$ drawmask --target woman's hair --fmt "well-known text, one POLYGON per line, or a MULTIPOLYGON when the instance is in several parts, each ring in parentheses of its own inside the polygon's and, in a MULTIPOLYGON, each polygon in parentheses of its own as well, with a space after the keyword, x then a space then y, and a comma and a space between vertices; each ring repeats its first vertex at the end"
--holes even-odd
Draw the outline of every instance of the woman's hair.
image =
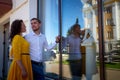
POLYGON ((21 30, 21 27, 23 20, 17 20, 19 19, 15 20, 14 20, 11 25, 10 35, 9 39, 10 37, 10 43, 11 43, 14 36, 18 34, 20 34, 21 30))

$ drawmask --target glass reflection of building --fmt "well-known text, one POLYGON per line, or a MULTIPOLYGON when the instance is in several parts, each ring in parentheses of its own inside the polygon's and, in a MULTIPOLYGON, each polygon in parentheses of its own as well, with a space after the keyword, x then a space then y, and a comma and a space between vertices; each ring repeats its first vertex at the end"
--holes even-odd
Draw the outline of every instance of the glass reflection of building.
MULTIPOLYGON (((104 24, 104 33, 105 47, 105 51, 107 52, 113 49, 113 47, 114 43, 118 40, 120 40, 120 22, 119 24, 120 18, 120 13, 119 15, 120 11, 120 1, 118 0, 104 0, 104 5, 103 3, 104 8, 103 11, 104 9, 103 13, 104 19, 103 17, 104 22, 103 20, 104 24)), ((91 22, 92 20, 92 25, 88 27, 89 26, 85 26, 85 28, 89 28, 93 31, 93 35, 96 41, 97 45, 98 48, 98 19, 97 12, 98 14, 97 9, 97 0, 91 0, 87 2, 91 5, 93 11, 92 11, 92 15, 91 22)), ((91 7, 87 7, 89 8, 84 10, 83 9, 84 13, 90 12, 88 11, 92 9, 88 9, 91 7)), ((89 20, 84 19, 86 20, 85 25, 88 25, 89 24, 89 20)), ((98 53, 98 49, 97 47, 97 51, 98 53)))

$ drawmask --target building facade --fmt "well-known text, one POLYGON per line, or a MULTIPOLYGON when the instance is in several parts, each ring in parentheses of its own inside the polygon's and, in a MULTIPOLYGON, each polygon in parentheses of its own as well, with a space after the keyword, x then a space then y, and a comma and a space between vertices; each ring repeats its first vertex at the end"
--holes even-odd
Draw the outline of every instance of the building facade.
MULTIPOLYGON (((103 6, 104 10, 103 8, 103 20, 104 26, 103 30, 104 28, 103 34, 104 32, 104 38, 105 48, 105 52, 110 52, 108 51, 112 50, 112 48, 115 42, 118 42, 116 41, 120 40, 120 22, 119 24, 120 16, 120 1, 118 0, 104 0, 103 3, 104 3, 103 6)), ((88 13, 91 12, 91 15, 87 16, 85 16, 85 26, 83 27, 87 28, 90 28, 92 30, 94 38, 95 38, 97 46, 97 53, 98 51, 98 38, 99 40, 98 33, 98 17, 97 13, 98 15, 97 8, 97 0, 91 0, 93 1, 89 1, 86 5, 89 5, 85 7, 87 8, 85 10, 83 7, 83 13, 86 15, 90 14, 88 13), (89 17, 90 16, 92 17, 89 17)))

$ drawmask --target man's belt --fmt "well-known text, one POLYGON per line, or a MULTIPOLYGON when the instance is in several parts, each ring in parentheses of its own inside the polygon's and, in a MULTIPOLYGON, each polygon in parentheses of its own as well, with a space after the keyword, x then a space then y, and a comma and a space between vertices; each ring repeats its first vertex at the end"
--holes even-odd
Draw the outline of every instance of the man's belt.
POLYGON ((41 65, 43 65, 43 62, 38 62, 31 60, 32 64, 41 65))

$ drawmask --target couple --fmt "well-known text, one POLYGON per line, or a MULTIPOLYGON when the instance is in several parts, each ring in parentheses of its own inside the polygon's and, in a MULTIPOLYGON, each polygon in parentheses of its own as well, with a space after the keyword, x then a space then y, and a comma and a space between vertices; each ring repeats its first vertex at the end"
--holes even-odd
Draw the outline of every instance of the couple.
POLYGON ((25 40, 22 36, 22 33, 26 31, 26 27, 23 21, 24 20, 17 20, 13 21, 13 24, 12 22, 11 27, 10 40, 12 47, 10 53, 10 57, 14 58, 13 59, 9 69, 7 80, 33 80, 34 77, 34 80, 45 80, 44 72, 43 57, 42 58, 43 54, 43 52, 42 54, 44 48, 48 49, 49 50, 55 47, 57 45, 55 44, 59 42, 59 37, 56 37, 56 42, 53 44, 49 46, 48 47, 48 43, 46 39, 45 35, 44 35, 40 32, 41 22, 40 20, 36 18, 32 18, 31 20, 31 24, 33 32, 32 32, 29 34, 25 36, 25 40))

